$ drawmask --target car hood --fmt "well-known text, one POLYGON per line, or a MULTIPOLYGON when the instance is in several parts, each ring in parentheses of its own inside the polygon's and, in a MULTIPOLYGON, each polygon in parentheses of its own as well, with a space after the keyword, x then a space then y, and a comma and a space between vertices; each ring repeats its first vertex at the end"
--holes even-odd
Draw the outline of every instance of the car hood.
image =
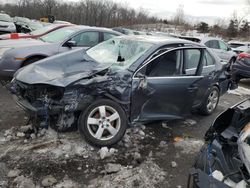
POLYGON ((53 43, 47 43, 39 40, 31 39, 20 39, 18 40, 5 40, 1 41, 0 48, 15 48, 20 47, 35 46, 40 45, 51 44, 53 43))
POLYGON ((57 86, 61 87, 65 87, 81 79, 90 77, 106 69, 108 69, 109 65, 102 65, 98 63, 92 59, 85 53, 84 49, 76 49, 78 50, 73 50, 65 53, 50 57, 35 63, 27 66, 19 70, 14 76, 16 80, 29 84, 45 84, 57 86))

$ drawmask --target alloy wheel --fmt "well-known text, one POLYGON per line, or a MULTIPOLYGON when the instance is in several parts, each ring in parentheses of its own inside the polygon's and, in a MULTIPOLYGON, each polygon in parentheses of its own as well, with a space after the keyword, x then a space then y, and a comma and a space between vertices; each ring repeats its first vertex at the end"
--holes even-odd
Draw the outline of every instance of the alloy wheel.
POLYGON ((211 112, 216 108, 219 98, 219 95, 217 91, 215 90, 214 90, 209 94, 207 102, 207 109, 210 113, 211 112))
POLYGON ((87 128, 90 134, 95 138, 99 140, 107 140, 111 139, 116 136, 119 131, 121 127, 121 119, 119 113, 113 108, 109 106, 105 105, 101 106, 99 106, 93 109, 89 114, 87 120, 87 128))

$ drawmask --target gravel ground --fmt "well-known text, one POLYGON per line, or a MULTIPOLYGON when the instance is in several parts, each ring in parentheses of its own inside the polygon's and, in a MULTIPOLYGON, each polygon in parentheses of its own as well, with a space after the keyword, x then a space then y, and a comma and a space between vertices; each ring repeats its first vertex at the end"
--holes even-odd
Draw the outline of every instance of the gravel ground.
POLYGON ((246 89, 250 87, 250 81, 244 80, 238 89, 223 96, 215 113, 210 116, 202 116, 195 114, 189 116, 186 120, 161 123, 162 122, 145 125, 139 125, 135 128, 128 129, 124 139, 113 148, 93 148, 84 141, 77 132, 57 133, 51 129, 41 131, 38 138, 30 139, 26 139, 23 132, 30 128, 24 126, 26 120, 24 112, 16 105, 6 90, 0 86, 0 187, 67 187, 139 187, 186 187, 189 168, 192 166, 194 159, 203 143, 203 136, 218 114, 229 107, 246 98, 250 95, 250 90, 246 89))

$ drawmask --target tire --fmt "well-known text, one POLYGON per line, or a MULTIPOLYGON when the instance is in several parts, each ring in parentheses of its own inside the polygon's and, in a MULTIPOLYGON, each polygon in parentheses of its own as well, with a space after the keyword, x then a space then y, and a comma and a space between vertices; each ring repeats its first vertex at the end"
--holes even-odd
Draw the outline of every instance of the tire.
POLYGON ((206 96, 203 103, 202 104, 202 105, 199 110, 199 113, 203 115, 209 115, 213 113, 217 106, 219 101, 220 96, 219 89, 215 86, 213 86, 206 96))
POLYGON ((127 126, 127 119, 126 115, 124 111, 119 104, 116 103, 111 100, 105 99, 101 99, 96 101, 92 104, 83 112, 81 114, 78 121, 78 127, 79 131, 89 143, 96 146, 111 146, 115 144, 121 140, 125 133, 127 126), (111 115, 113 115, 112 119, 115 120, 110 120, 111 115))
POLYGON ((30 58, 25 61, 24 62, 22 65, 22 67, 26 66, 33 63, 42 59, 44 59, 44 57, 33 57, 31 58, 30 58))

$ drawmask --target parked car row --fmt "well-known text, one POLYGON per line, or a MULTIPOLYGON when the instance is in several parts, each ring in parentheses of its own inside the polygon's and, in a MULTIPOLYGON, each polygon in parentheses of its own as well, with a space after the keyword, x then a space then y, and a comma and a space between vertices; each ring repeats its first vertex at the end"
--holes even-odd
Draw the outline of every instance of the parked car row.
POLYGON ((180 38, 197 42, 204 45, 213 50, 214 53, 220 58, 224 61, 229 62, 229 64, 233 64, 235 61, 237 57, 237 55, 229 46, 229 45, 222 40, 217 38, 211 37, 193 37, 179 36, 179 38, 180 38))

